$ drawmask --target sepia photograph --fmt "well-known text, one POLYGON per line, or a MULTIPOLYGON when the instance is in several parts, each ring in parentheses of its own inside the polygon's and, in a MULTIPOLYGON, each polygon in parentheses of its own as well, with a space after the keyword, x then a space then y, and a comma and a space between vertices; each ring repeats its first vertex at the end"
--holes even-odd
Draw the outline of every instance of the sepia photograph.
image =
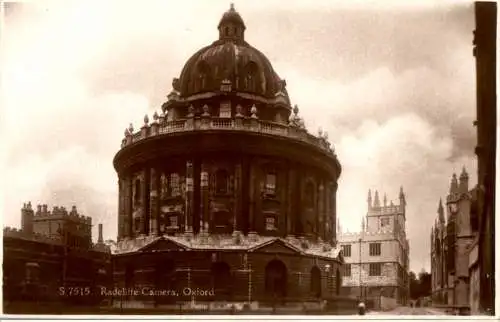
POLYGON ((103 318, 135 316, 182 318, 212 316, 228 319, 275 318, 314 319, 352 317, 377 319, 428 316, 444 320, 465 315, 488 319, 498 315, 495 300, 495 223, 497 122, 496 101, 497 3, 447 0, 386 1, 334 0, 200 0, 96 1, 70 0, 0 1, 0 130, 2 153, 2 318, 103 318))

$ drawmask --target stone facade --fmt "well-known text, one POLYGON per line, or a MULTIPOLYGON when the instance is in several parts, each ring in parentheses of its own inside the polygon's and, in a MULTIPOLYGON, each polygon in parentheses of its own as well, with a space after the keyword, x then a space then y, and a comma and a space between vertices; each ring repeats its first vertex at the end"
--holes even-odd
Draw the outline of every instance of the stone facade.
MULTIPOLYGON (((340 293, 342 256, 336 244, 336 193, 341 167, 325 133, 315 136, 306 131, 297 106, 292 108, 286 89, 286 82, 277 76, 267 58, 244 40, 245 24, 233 6, 219 22, 219 40, 195 53, 186 63, 179 78, 174 79, 168 101, 162 104, 162 114, 154 113, 151 124, 148 115, 138 131, 131 125, 126 129, 121 148, 113 160, 118 175, 119 206, 117 247, 113 256, 115 286, 139 287, 173 287, 181 293, 183 288, 213 289, 215 293, 210 298, 197 297, 197 301, 220 299, 242 299, 246 301, 265 301, 270 298, 311 297, 315 298, 332 296, 340 293)), ((134 305, 162 305, 175 299, 134 296, 118 299, 134 305)))
POLYGON ((497 31, 497 2, 476 2, 475 7, 475 20, 476 28, 474 32, 473 51, 476 61, 476 76, 477 116, 475 124, 477 131, 477 145, 475 150, 478 162, 478 209, 479 223, 478 246, 479 250, 478 255, 479 283, 472 285, 480 289, 475 291, 481 294, 479 312, 495 315, 495 211, 496 171, 497 105, 496 101, 497 91, 496 55, 497 31))
POLYGON ((98 305, 103 299, 99 291, 100 286, 108 286, 111 281, 111 253, 109 248, 105 246, 102 240, 102 226, 100 226, 100 236, 98 244, 91 243, 91 217, 80 216, 74 206, 70 214, 62 207, 54 207, 53 212, 47 211, 47 205, 40 205, 35 212, 30 203, 26 203, 21 210, 22 220, 22 229, 5 228, 3 232, 3 296, 4 312, 9 313, 15 307, 21 306, 22 312, 30 311, 31 302, 45 303, 49 302, 84 305, 98 305), (69 292, 82 292, 78 296, 69 292))
POLYGON ((397 299, 391 303, 406 304, 409 296, 409 281, 408 277, 409 261, 409 246, 405 231, 405 225, 406 219, 405 214, 406 202, 404 193, 401 188, 399 199, 399 204, 388 203, 385 196, 382 206, 377 192, 375 192, 374 201, 369 191, 368 204, 368 213, 364 219, 361 232, 354 233, 344 232, 339 228, 339 242, 342 247, 345 263, 343 285, 344 292, 351 295, 374 299, 378 302, 381 297, 397 299))
POLYGON ((432 242, 431 248, 432 301, 436 304, 442 304, 466 309, 470 307, 470 276, 469 272, 470 264, 470 252, 473 247, 477 232, 477 189, 469 190, 468 175, 464 167, 459 179, 453 174, 450 187, 450 192, 446 199, 447 211, 447 218, 445 222, 443 206, 441 200, 438 209, 438 217, 431 233, 432 242))

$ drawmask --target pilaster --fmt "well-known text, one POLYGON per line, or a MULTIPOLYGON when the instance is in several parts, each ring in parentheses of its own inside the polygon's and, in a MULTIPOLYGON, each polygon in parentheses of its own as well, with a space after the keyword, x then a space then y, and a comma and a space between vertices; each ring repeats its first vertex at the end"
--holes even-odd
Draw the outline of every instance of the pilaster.
POLYGON ((150 168, 150 195, 149 218, 149 233, 152 235, 158 235, 158 223, 157 219, 159 214, 159 201, 158 203, 159 193, 158 188, 159 174, 156 168, 150 168))
POLYGON ((208 187, 209 181, 209 177, 208 168, 206 163, 201 163, 200 184, 201 192, 200 215, 200 232, 208 232, 210 228, 209 224, 210 219, 209 206, 209 191, 208 187))
POLYGON ((185 221, 186 233, 193 233, 193 219, 194 197, 193 195, 194 193, 193 166, 192 161, 187 161, 186 164, 186 202, 185 217, 185 221))

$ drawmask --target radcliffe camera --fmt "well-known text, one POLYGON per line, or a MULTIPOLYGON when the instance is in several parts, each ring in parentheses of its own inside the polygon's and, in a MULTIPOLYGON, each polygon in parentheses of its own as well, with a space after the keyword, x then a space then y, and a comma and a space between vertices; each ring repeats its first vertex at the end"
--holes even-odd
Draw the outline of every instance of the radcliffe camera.
POLYGON ((495 2, 417 1, 381 2, 282 0, 225 2, 208 0, 135 2, 95 1, 2 2, 2 104, 1 131, 5 150, 3 188, 3 316, 7 318, 66 316, 170 315, 181 319, 188 315, 251 316, 292 315, 307 319, 316 316, 447 316, 456 315, 495 316, 495 277, 496 35, 497 6, 495 2))

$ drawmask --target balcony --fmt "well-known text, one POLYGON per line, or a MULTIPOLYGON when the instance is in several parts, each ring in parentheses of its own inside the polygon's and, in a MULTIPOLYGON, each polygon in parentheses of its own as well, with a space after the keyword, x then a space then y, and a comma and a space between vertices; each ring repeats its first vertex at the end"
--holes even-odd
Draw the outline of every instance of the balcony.
POLYGON ((171 121, 164 121, 163 117, 159 117, 149 125, 145 117, 145 123, 141 129, 134 133, 132 127, 126 130, 125 137, 122 141, 121 149, 150 137, 162 135, 162 136, 186 132, 201 131, 243 131, 251 133, 260 133, 266 135, 274 135, 288 138, 292 140, 301 141, 310 144, 331 155, 335 155, 334 150, 328 140, 326 134, 320 133, 318 137, 311 134, 304 128, 293 124, 285 124, 268 121, 260 120, 254 117, 237 117, 232 119, 206 116, 208 117, 193 117, 171 121))

